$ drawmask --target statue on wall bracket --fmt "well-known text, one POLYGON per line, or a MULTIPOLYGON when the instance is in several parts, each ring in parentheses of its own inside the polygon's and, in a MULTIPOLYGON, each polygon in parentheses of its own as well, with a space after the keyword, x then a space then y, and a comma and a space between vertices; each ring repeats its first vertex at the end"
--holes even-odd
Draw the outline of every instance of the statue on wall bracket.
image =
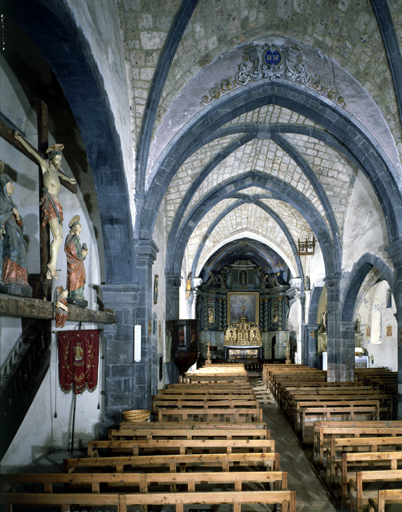
POLYGON ((4 162, 0 162, 0 261, 1 265, 0 270, 0 293, 4 293, 17 296, 32 297, 32 289, 28 283, 27 245, 23 235, 23 222, 19 212, 12 199, 11 195, 14 193, 15 187, 12 181, 8 175, 3 173, 4 167, 4 162))
POLYGON ((84 262, 88 253, 87 247, 85 243, 81 245, 79 235, 82 229, 80 222, 80 216, 76 214, 69 223, 70 231, 66 238, 64 248, 67 258, 67 283, 66 288, 68 291, 68 303, 83 307, 87 307, 89 302, 84 299, 84 289, 86 281, 86 276, 84 262))

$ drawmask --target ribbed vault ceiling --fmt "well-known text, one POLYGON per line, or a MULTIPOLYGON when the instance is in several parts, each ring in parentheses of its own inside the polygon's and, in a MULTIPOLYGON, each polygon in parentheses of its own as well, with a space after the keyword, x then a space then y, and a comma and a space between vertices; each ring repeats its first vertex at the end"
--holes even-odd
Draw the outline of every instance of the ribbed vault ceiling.
MULTIPOLYGON (((383 117, 380 124, 387 127, 394 154, 401 151, 401 129, 396 94, 380 27, 371 2, 366 0, 275 2, 256 0, 221 2, 215 0, 143 2, 140 10, 129 0, 118 0, 126 43, 126 55, 132 73, 133 95, 133 137, 141 141, 137 172, 147 176, 145 188, 158 180, 158 163, 167 151, 176 131, 185 134, 187 124, 204 112, 199 105, 203 94, 208 93, 202 85, 197 92, 196 84, 221 68, 220 79, 228 78, 226 55, 237 47, 269 38, 286 38, 309 47, 319 62, 320 71, 336 78, 342 68, 342 80, 337 79, 349 114, 376 124, 363 102, 359 105, 359 95, 369 97, 383 117), (166 68, 158 67, 169 43, 173 57, 166 68), (198 103, 186 103, 186 92, 189 87, 199 95, 198 103), (164 73, 165 77, 158 93, 150 84, 164 73), (180 15, 190 17, 187 25, 180 25, 180 15), (157 108, 148 99, 151 93, 157 108)), ((191 234, 185 242, 187 262, 182 272, 195 271, 197 275, 214 252, 223 247, 230 237, 239 238, 247 232, 247 239, 262 238, 268 246, 280 249, 289 265, 298 273, 295 249, 298 238, 312 238, 312 228, 300 207, 296 208, 286 193, 278 195, 267 189, 272 181, 283 184, 320 218, 332 241, 339 240, 341 246, 354 185, 359 169, 354 159, 338 141, 331 141, 326 129, 308 116, 290 108, 268 102, 268 104, 247 110, 210 134, 210 138, 185 158, 168 184, 163 203, 165 214, 165 238, 167 244, 191 226, 191 234), (234 180, 248 174, 250 185, 235 191, 234 180), (267 177, 267 188, 253 184, 253 172, 267 177), (215 200, 202 209, 210 195, 224 189, 221 200, 215 200)), ((401 26, 402 4, 396 1, 388 1, 395 29, 401 26)), ((395 34, 401 39, 400 31, 395 34)))

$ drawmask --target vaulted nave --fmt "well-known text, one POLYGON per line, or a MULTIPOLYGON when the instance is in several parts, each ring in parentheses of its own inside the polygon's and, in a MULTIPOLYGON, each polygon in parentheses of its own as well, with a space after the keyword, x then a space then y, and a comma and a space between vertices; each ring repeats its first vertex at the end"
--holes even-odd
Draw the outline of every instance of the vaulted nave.
POLYGON ((291 363, 324 372, 327 384, 354 383, 362 369, 391 373, 397 399, 393 407, 393 421, 402 420, 402 177, 401 162, 402 114, 401 3, 394 0, 57 0, 0 0, 0 8, 0 348, 0 472, 13 473, 50 454, 66 450, 73 437, 75 451, 92 439, 104 440, 126 411, 152 409, 152 398, 190 369, 210 359, 215 364, 242 363, 249 372, 274 363, 291 363))

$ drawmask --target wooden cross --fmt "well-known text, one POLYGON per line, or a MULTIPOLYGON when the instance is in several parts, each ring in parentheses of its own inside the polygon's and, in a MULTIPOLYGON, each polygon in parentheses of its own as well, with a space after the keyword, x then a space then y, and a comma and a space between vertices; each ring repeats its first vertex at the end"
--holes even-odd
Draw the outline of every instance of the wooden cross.
MULTIPOLYGON (((33 294, 42 299, 51 300, 51 282, 47 283, 46 277, 47 263, 49 260, 49 250, 50 240, 49 227, 47 224, 44 228, 40 222, 40 286, 41 290, 33 294)), ((36 150, 31 144, 27 143, 34 152, 45 159, 45 151, 48 146, 48 112, 47 105, 40 99, 37 105, 37 118, 38 146, 39 150, 36 150)), ((26 150, 14 136, 14 129, 0 117, 0 136, 34 163, 38 163, 35 157, 26 150)), ((68 182, 64 180, 60 180, 61 185, 73 193, 77 193, 77 185, 68 182)), ((38 199, 40 200, 43 183, 42 171, 39 171, 39 195, 38 199)), ((39 219, 41 219, 41 213, 39 210, 39 219)))

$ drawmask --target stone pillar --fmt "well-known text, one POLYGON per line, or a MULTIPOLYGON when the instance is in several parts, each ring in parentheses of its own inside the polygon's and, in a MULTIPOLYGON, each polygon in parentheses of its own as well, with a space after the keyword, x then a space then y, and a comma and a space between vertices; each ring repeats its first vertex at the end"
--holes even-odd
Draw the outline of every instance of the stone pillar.
POLYGON ((304 356, 303 364, 312 368, 318 368, 317 351, 317 332, 319 325, 314 324, 312 325, 304 325, 304 348, 303 352, 304 356))
POLYGON ((340 356, 340 362, 341 370, 344 376, 344 381, 355 381, 355 321, 343 321, 340 325, 340 329, 342 350, 340 356))
POLYGON ((153 355, 157 347, 152 347, 152 315, 153 293, 153 285, 152 266, 156 258, 158 248, 152 240, 137 240, 134 248, 136 259, 136 278, 139 288, 138 306, 136 312, 136 325, 141 326, 141 361, 134 364, 139 386, 136 391, 134 399, 135 409, 152 409, 152 395, 157 393, 158 373, 158 369, 156 359, 153 355))
MULTIPOLYGON (((180 319, 180 296, 181 276, 173 274, 165 274, 166 288, 166 320, 176 320, 180 319)), ((168 361, 165 366, 165 370, 167 378, 167 382, 171 383, 175 383, 179 381, 179 372, 175 364, 171 359, 171 353, 170 355, 171 346, 167 347, 168 352, 167 356, 168 361)))
POLYGON ((121 412, 137 408, 134 402, 134 395, 144 393, 141 372, 138 372, 134 361, 134 326, 136 322, 136 311, 138 303, 139 289, 137 285, 102 285, 101 290, 103 305, 106 310, 114 310, 117 320, 114 325, 104 325, 105 349, 105 414, 103 430, 99 432, 102 438, 107 434, 107 428, 120 422, 123 418, 121 412))
POLYGON ((402 421, 402 239, 398 239, 390 244, 385 249, 389 255, 393 263, 394 269, 394 286, 393 293, 397 311, 396 316, 398 327, 398 396, 397 419, 402 421))
POLYGON ((306 357, 309 358, 308 354, 310 349, 308 339, 310 336, 310 331, 306 331, 304 328, 305 323, 308 316, 307 314, 310 304, 311 295, 311 291, 305 291, 303 296, 295 295, 299 302, 299 306, 298 317, 300 319, 299 324, 297 336, 298 354, 297 359, 295 359, 295 363, 301 363, 304 354, 303 350, 306 345, 306 357))
POLYGON ((328 359, 327 382, 342 382, 349 381, 351 374, 354 374, 354 342, 352 347, 349 338, 343 339, 341 334, 340 315, 340 282, 341 274, 337 273, 332 275, 328 275, 325 279, 327 290, 327 305, 328 309, 327 322, 327 347, 328 359))
POLYGON ((178 320, 180 317, 180 296, 181 276, 173 274, 165 274, 166 288, 166 320, 178 320))

